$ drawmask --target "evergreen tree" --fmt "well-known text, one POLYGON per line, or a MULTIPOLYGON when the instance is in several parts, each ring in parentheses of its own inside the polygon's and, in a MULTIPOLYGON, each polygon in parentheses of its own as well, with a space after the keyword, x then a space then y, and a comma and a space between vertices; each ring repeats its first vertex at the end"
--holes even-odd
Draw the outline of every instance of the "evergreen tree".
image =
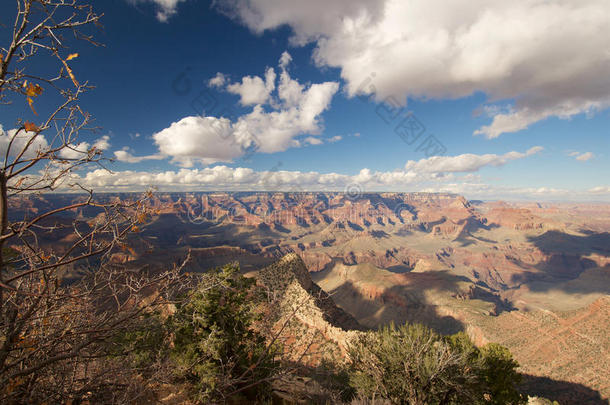
POLYGON ((170 320, 170 329, 175 335, 171 357, 178 367, 177 374, 187 380, 192 386, 195 399, 203 402, 222 401, 237 394, 260 398, 270 394, 270 383, 277 366, 274 360, 273 348, 267 345, 264 336, 255 330, 257 293, 254 280, 239 275, 237 266, 228 265, 220 269, 206 274, 200 285, 185 297, 170 320))

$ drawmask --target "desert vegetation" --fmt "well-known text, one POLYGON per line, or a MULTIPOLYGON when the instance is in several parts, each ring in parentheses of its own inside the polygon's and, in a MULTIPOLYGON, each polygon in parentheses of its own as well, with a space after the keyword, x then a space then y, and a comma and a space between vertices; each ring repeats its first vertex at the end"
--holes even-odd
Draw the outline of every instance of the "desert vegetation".
POLYGON ((178 377, 189 383, 194 398, 202 402, 221 401, 240 394, 253 398, 264 399, 269 397, 272 378, 278 369, 275 343, 267 344, 265 337, 257 327, 255 321, 262 321, 261 314, 256 313, 256 291, 253 287, 254 280, 236 275, 238 268, 234 266, 227 266, 218 271, 213 271, 205 275, 199 285, 180 301, 168 324, 170 334, 174 335, 170 359, 175 364, 173 368, 178 377))
POLYGON ((110 264, 109 256, 114 250, 126 248, 126 238, 148 219, 145 196, 127 201, 101 199, 78 183, 73 174, 83 167, 104 167, 102 138, 95 144, 83 141, 83 133, 92 131, 92 117, 79 104, 80 97, 93 87, 69 66, 78 55, 71 46, 97 45, 92 34, 101 17, 89 5, 74 1, 52 0, 21 0, 16 2, 16 19, 7 36, 9 42, 0 49, 0 103, 16 112, 14 128, 2 134, 3 152, 0 177, 0 403, 68 403, 75 401, 121 402, 131 390, 134 381, 113 353, 110 343, 114 337, 142 321, 142 316, 166 301, 181 282, 180 266, 152 274, 126 272, 110 264), (76 202, 23 216, 14 213, 14 200, 22 195, 35 194, 41 195, 59 189, 80 192, 76 202), (80 220, 69 217, 76 209, 86 209, 93 213, 94 219, 80 220), (39 243, 44 238, 67 240, 62 247, 49 249, 39 243), (64 280, 65 273, 77 265, 82 273, 77 280, 64 280))
MULTIPOLYGON (((356 403, 380 401, 395 404, 524 404, 526 399, 517 389, 520 379, 516 363, 506 348, 494 343, 478 349, 464 333, 443 337, 422 325, 387 326, 377 331, 357 332, 343 337, 347 350, 346 357, 320 360, 316 367, 308 366, 295 367, 291 355, 303 347, 295 343, 294 329, 269 327, 269 319, 263 316, 272 304, 265 286, 239 274, 235 265, 229 265, 203 275, 198 285, 177 300, 175 309, 166 314, 152 314, 143 329, 127 332, 116 342, 125 354, 130 352, 128 364, 146 375, 145 370, 165 370, 164 380, 195 403, 265 403, 274 397, 274 387, 304 379, 315 381, 318 385, 316 396, 309 402, 356 403)), ((291 313, 287 318, 293 321, 297 318, 291 313)))
POLYGON ((476 348, 467 336, 461 333, 447 337, 441 337, 428 328, 419 324, 396 326, 392 324, 374 332, 363 333, 351 347, 349 356, 350 384, 354 389, 358 396, 371 400, 378 398, 387 400, 391 403, 415 405, 424 404, 460 404, 465 403, 480 404, 522 404, 526 402, 524 397, 516 390, 521 377, 516 370, 518 366, 506 348, 496 344, 488 344, 480 349, 476 348))

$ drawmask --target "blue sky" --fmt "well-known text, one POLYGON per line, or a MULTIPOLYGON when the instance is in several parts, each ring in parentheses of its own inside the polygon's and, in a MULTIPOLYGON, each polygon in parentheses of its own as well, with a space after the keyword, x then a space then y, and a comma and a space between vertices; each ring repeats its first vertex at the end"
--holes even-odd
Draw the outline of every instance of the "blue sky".
MULTIPOLYGON (((512 8, 489 2, 438 13, 434 6, 422 1, 285 2, 266 0, 208 2, 196 0, 94 0, 96 10, 103 13, 103 31, 94 32, 104 47, 77 44, 78 57, 70 63, 79 78, 89 80, 97 88, 82 98, 82 106, 94 115, 102 132, 83 136, 89 145, 106 136, 106 154, 118 160, 109 166, 115 173, 79 172, 82 180, 103 191, 140 190, 152 186, 162 190, 327 190, 450 191, 464 194, 467 198, 610 201, 609 164, 610 92, 610 40, 608 12, 596 13, 595 6, 604 10, 604 1, 584 1, 581 10, 561 2, 548 10, 527 0, 512 8), (529 32, 498 26, 497 21, 522 22, 526 26, 531 15, 561 24, 569 38, 560 36, 551 22, 529 32), (408 145, 394 130, 409 113, 424 127, 419 138, 408 145), (424 149, 422 142, 436 142, 436 149, 424 149), (541 43, 532 45, 528 35, 541 43), (265 76, 272 68, 272 81, 265 76)), ((7 132, 23 114, 23 105, 16 104, 0 108, 0 125, 7 132)), ((12 3, 4 2, 0 14, 13 18, 12 3)))

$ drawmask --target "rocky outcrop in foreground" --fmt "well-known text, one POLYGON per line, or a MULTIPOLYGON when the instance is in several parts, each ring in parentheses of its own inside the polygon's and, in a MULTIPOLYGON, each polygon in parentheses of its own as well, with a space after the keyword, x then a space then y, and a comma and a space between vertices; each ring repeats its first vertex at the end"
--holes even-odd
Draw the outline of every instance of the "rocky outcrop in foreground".
POLYGON ((292 253, 260 271, 256 277, 267 290, 277 305, 278 325, 288 322, 293 338, 302 342, 296 347, 316 347, 305 356, 307 363, 314 364, 324 358, 342 356, 345 351, 347 342, 363 328, 351 315, 335 305, 333 299, 312 280, 309 272, 302 259, 297 255, 292 253))

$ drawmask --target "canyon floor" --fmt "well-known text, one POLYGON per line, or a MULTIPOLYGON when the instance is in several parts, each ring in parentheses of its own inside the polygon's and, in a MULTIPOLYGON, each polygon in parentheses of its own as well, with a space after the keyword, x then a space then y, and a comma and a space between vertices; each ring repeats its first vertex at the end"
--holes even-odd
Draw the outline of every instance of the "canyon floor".
MULTIPOLYGON (((128 247, 113 256, 114 264, 137 269, 167 266, 191 252, 190 271, 200 271, 232 261, 238 261, 244 273, 253 272, 292 252, 301 256, 316 283, 331 296, 337 305, 363 325, 372 328, 391 322, 421 322, 444 334, 465 331, 479 344, 493 341, 507 346, 519 362, 531 393, 570 403, 607 403, 610 389, 610 204, 519 203, 469 201, 459 195, 416 193, 381 193, 350 196, 339 193, 192 193, 188 194, 155 194, 149 203, 155 215, 131 239, 128 247)), ((12 202, 23 216, 77 198, 63 195, 43 198, 31 196, 12 202)), ((40 243, 56 247, 62 243, 54 237, 40 243)), ((96 213, 81 211, 74 214, 81 218, 89 218, 96 213)), ((80 269, 74 267, 72 276, 76 277, 80 269)))

